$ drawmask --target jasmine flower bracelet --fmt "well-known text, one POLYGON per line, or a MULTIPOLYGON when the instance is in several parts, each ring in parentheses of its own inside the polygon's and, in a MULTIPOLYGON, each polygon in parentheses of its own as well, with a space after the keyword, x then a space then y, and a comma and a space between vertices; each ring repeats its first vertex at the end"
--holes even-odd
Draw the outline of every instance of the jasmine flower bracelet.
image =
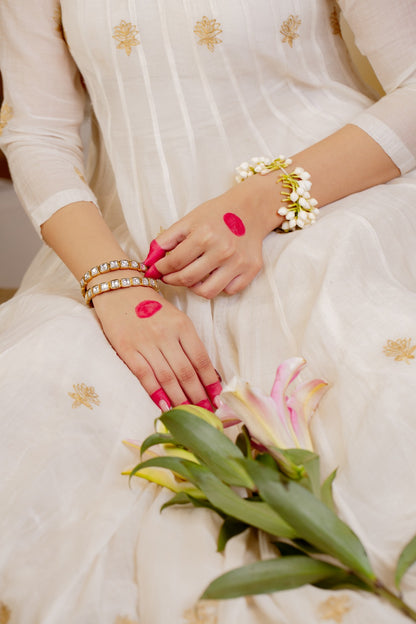
POLYGON ((292 159, 280 155, 274 160, 263 157, 253 157, 250 162, 244 162, 236 169, 237 173, 236 180, 239 183, 251 176, 257 174, 265 175, 273 171, 281 170, 282 174, 277 178, 276 183, 283 183, 281 192, 283 205, 277 210, 277 214, 285 218, 279 229, 284 232, 300 229, 313 224, 319 211, 317 207, 318 201, 310 196, 311 187, 310 174, 301 167, 296 167, 291 174, 286 172, 287 167, 292 164, 292 159))

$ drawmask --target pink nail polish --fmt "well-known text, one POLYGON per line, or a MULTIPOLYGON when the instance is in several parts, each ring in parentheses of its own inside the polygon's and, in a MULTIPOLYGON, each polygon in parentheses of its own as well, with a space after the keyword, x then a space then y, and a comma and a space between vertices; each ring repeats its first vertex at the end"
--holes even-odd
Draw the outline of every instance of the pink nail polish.
POLYGON ((145 277, 156 279, 158 279, 163 276, 162 275, 155 266, 153 263, 153 265, 149 267, 145 273, 145 277))
POLYGON ((212 412, 214 411, 210 402, 208 399, 205 399, 196 404, 199 406, 203 408, 212 412))
POLYGON ((163 403, 167 405, 166 409, 170 409, 171 405, 171 404, 168 397, 162 388, 160 388, 154 392, 150 395, 150 397, 155 404, 163 410, 161 411, 167 411, 162 409, 161 404, 163 403))
POLYGON ((188 405, 192 404, 190 402, 186 400, 187 401, 185 401, 179 404, 182 405, 188 405))
POLYGON ((150 249, 148 255, 144 261, 147 266, 151 266, 165 255, 165 250, 161 248, 155 239, 150 242, 150 249))
POLYGON ((221 382, 217 381, 205 387, 205 389, 212 403, 214 403, 215 398, 222 392, 222 387, 221 382))

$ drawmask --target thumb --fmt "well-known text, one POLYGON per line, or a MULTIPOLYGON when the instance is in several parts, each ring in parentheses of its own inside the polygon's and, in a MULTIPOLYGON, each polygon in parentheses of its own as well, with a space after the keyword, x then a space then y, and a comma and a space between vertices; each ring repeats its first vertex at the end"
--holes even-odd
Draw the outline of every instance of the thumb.
POLYGON ((149 267, 165 256, 165 253, 172 250, 181 242, 186 238, 186 234, 181 223, 179 221, 162 233, 155 239, 151 241, 148 254, 143 263, 149 267))

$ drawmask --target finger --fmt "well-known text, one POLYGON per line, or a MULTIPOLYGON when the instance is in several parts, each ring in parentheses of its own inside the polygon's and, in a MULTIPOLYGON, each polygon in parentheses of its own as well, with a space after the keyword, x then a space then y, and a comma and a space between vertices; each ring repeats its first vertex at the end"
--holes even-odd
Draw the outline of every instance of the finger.
MULTIPOLYGON (((151 243, 156 243, 153 248, 157 251, 156 245, 166 252, 174 249, 178 244, 184 240, 189 233, 189 229, 186 225, 186 217, 178 221, 156 237, 156 239, 151 243)), ((144 263, 149 266, 164 256, 164 254, 157 257, 157 252, 153 257, 151 254, 146 259, 150 261, 144 263)), ((152 252, 152 245, 149 251, 152 252)))
MULTIPOLYGON (((166 356, 166 346, 163 347, 163 352, 156 348, 154 348, 147 353, 142 354, 151 366, 158 383, 158 388, 166 395, 169 406, 174 406, 182 404, 189 399, 180 384, 176 371, 177 362, 174 358, 169 360, 166 356)), ((161 399, 166 401, 166 398, 160 394, 161 399)))
POLYGON ((163 282, 169 285, 188 287, 189 288, 202 281, 208 278, 211 272, 217 269, 217 263, 213 255, 207 253, 194 260, 193 262, 184 268, 163 276, 163 282))
POLYGON ((147 256, 144 261, 145 266, 150 266, 154 264, 158 260, 162 258, 165 254, 166 250, 159 245, 158 241, 155 239, 150 242, 150 248, 147 256))
POLYGON ((222 292, 231 282, 239 276, 237 269, 230 263, 222 266, 214 271, 204 280, 189 287, 194 293, 207 299, 212 299, 222 292))
POLYGON ((223 290, 226 294, 232 295, 242 291, 251 283, 259 271, 261 267, 254 267, 254 265, 250 271, 243 272, 239 275, 238 275, 227 284, 223 290))
POLYGON ((219 383, 219 377, 202 342, 197 335, 190 332, 188 332, 180 338, 180 342, 184 351, 187 355, 210 401, 218 395, 218 386, 214 387, 214 384, 219 383))
MULTIPOLYGON (((175 344, 164 347, 163 353, 172 370, 175 372, 176 380, 179 384, 182 391, 190 402, 195 405, 200 404, 201 401, 209 401, 207 394, 192 363, 180 344, 175 344)), ((169 381, 164 381, 164 386, 172 399, 175 405, 182 403, 183 401, 182 397, 176 394, 176 389, 173 384, 171 389, 169 381)))
POLYGON ((167 395, 160 386, 151 366, 145 358, 139 353, 135 351, 129 358, 126 358, 126 363, 135 376, 139 379, 140 383, 149 395, 153 402, 163 411, 165 411, 171 407, 171 401, 167 395))

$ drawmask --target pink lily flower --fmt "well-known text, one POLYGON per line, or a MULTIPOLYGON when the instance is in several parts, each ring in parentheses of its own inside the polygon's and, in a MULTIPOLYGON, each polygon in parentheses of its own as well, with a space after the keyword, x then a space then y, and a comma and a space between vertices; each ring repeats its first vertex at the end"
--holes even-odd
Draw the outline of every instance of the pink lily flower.
POLYGON ((306 365, 305 359, 294 357, 284 361, 278 368, 270 396, 265 396, 258 390, 238 378, 234 378, 229 385, 225 387, 220 396, 221 406, 216 413, 227 427, 242 421, 246 426, 255 441, 266 448, 275 447, 282 449, 299 448, 314 451, 309 429, 310 420, 327 388, 327 383, 321 379, 317 379, 301 384, 290 393, 288 388, 306 365))

